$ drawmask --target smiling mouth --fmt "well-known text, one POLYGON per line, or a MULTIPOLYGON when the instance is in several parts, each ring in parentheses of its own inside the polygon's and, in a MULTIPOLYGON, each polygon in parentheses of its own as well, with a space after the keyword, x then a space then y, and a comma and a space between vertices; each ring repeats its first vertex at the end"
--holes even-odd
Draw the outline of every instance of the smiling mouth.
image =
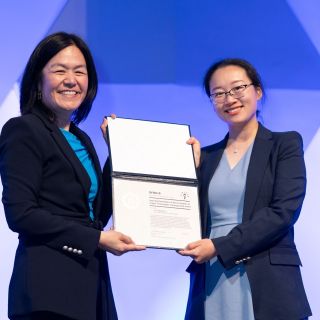
POLYGON ((242 108, 244 107, 242 106, 239 106, 231 108, 225 110, 224 112, 230 114, 234 113, 238 111, 242 108))
POLYGON ((62 90, 64 91, 59 91, 59 95, 60 94, 68 96, 74 96, 81 93, 79 92, 81 91, 69 90, 62 90))

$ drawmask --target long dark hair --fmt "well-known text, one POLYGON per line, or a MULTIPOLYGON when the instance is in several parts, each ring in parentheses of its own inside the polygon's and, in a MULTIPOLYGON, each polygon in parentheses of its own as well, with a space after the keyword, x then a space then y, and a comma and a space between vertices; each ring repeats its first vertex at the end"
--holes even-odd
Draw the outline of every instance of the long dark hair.
POLYGON ((46 37, 36 46, 29 59, 23 74, 20 90, 20 108, 21 114, 31 113, 34 108, 38 107, 42 109, 53 122, 55 119, 55 114, 41 102, 38 98, 39 93, 38 86, 41 79, 41 72, 50 59, 66 47, 74 45, 81 51, 85 59, 88 73, 88 88, 86 97, 80 106, 72 115, 72 121, 76 124, 78 124, 86 118, 91 110, 92 104, 97 94, 98 82, 96 70, 90 50, 84 41, 76 35, 63 32, 57 32, 46 37))

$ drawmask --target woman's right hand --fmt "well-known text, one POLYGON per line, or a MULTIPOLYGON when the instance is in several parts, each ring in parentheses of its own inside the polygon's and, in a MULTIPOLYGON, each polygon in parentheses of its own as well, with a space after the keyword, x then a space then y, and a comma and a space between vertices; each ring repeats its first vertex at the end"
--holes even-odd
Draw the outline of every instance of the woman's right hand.
POLYGON ((195 161, 196 168, 198 168, 200 164, 201 150, 201 146, 199 141, 194 137, 190 137, 187 141, 187 145, 188 144, 192 145, 195 161))
POLYGON ((129 251, 140 251, 146 249, 146 248, 147 247, 143 246, 136 245, 130 237, 123 234, 119 232, 112 230, 108 230, 110 231, 101 231, 100 235, 99 244, 99 248, 103 250, 107 251, 115 255, 119 256, 129 251))

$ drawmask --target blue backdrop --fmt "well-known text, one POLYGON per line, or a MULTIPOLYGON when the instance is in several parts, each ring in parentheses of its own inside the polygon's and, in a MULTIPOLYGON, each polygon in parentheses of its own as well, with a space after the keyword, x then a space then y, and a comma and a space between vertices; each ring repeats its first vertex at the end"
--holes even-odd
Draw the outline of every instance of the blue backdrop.
MULTIPOLYGON (((302 213, 296 225, 296 240, 304 266, 302 270, 307 293, 314 313, 313 319, 320 319, 320 306, 316 299, 316 291, 320 286, 320 278, 317 272, 320 262, 316 227, 320 225, 319 209, 320 137, 320 80, 320 32, 320 2, 316 0, 257 0, 238 1, 234 0, 134 0, 53 0, 49 1, 35 0, 24 1, 12 0, 0 3, 0 33, 2 41, 2 49, 0 53, 0 129, 6 120, 19 113, 18 94, 19 80, 30 53, 41 38, 54 31, 64 31, 77 33, 87 41, 94 55, 99 75, 99 91, 92 113, 82 126, 89 134, 95 143, 101 162, 105 161, 108 151, 100 133, 99 125, 104 115, 115 113, 119 116, 190 124, 192 134, 198 137, 203 145, 213 143, 224 136, 226 128, 216 117, 201 87, 202 77, 207 67, 215 60, 225 57, 242 57, 252 62, 260 72, 267 88, 267 99, 262 108, 262 118, 265 125, 274 131, 298 130, 304 138, 308 180, 307 194, 302 213)), ((111 277, 118 311, 120 319, 159 320, 183 320, 188 291, 188 276, 184 271, 191 259, 182 257, 171 251, 150 249, 141 253, 131 253, 121 257, 109 256, 111 277)), ((0 319, 7 319, 7 288, 11 273, 17 239, 17 235, 7 229, 2 206, 0 206, 0 319)))

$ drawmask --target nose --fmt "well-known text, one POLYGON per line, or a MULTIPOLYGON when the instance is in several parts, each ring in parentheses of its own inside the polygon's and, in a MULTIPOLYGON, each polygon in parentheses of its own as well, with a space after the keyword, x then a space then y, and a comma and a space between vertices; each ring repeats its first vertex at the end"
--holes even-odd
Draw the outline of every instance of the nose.
POLYGON ((66 73, 64 80, 63 79, 63 84, 68 87, 72 87, 76 85, 77 81, 76 83, 76 78, 74 74, 72 73, 66 73))
POLYGON ((225 94, 225 101, 224 99, 225 104, 232 104, 236 101, 238 100, 234 97, 234 96, 229 93, 231 92, 229 92, 225 94))

